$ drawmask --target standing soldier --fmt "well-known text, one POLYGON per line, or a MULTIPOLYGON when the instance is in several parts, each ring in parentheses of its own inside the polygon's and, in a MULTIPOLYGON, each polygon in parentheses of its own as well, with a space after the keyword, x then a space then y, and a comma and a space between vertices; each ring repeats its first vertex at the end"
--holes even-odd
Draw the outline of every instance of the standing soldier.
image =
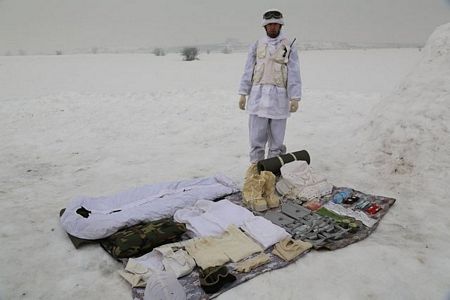
POLYGON ((267 33, 252 45, 249 51, 244 73, 241 79, 239 91, 240 96, 239 104, 240 109, 248 111, 249 119, 250 161, 253 169, 258 161, 264 159, 266 144, 268 148, 268 158, 286 153, 286 147, 284 141, 286 122, 291 112, 296 112, 301 98, 301 81, 298 54, 296 49, 290 41, 285 37, 281 31, 284 22, 282 13, 274 8, 263 13, 262 25, 267 33))

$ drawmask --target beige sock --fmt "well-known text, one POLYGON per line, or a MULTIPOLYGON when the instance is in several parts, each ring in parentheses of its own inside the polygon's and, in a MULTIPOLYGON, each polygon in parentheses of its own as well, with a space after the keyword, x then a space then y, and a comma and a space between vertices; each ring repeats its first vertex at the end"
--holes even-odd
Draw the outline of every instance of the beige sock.
POLYGON ((272 253, 278 256, 286 261, 289 261, 295 258, 305 251, 311 248, 312 244, 308 242, 304 242, 300 240, 293 240, 292 238, 288 238, 283 240, 276 244, 272 253))
POLYGON ((236 265, 236 271, 245 273, 249 272, 257 267, 265 264, 269 262, 270 258, 267 254, 263 253, 262 253, 254 257, 241 262, 236 265))
POLYGON ((150 271, 144 275, 148 275, 146 276, 142 275, 144 274, 137 274, 128 272, 123 270, 119 270, 118 272, 120 276, 128 282, 133 288, 136 287, 145 287, 146 285, 146 280, 151 273, 151 271, 150 271))

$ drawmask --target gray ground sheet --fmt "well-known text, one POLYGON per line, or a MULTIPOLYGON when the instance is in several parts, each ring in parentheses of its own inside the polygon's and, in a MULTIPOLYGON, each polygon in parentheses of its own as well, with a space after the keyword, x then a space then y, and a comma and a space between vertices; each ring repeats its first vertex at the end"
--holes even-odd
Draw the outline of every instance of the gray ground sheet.
MULTIPOLYGON (((234 270, 234 264, 230 263, 226 265, 232 274, 236 277, 236 281, 224 287, 216 293, 208 295, 203 290, 200 285, 198 269, 179 279, 179 281, 186 291, 187 299, 196 300, 212 299, 224 292, 255 277, 266 272, 282 268, 294 262, 308 253, 306 252, 303 253, 294 260, 287 262, 276 256, 271 254, 273 247, 271 247, 265 251, 271 258, 270 262, 255 269, 247 273, 240 273, 234 270)), ((394 203, 396 199, 379 196, 370 195, 354 190, 352 194, 381 206, 383 209, 372 217, 377 220, 376 224, 370 228, 361 224, 356 232, 348 233, 338 240, 328 239, 320 243, 315 245, 314 249, 325 249, 332 250, 344 247, 361 240, 370 235, 376 228, 382 218, 394 203)), ((132 288, 132 294, 133 300, 143 300, 144 292, 144 288, 132 288)), ((228 196, 225 198, 238 205, 242 205, 242 193, 237 193, 228 196)), ((331 197, 323 197, 319 200, 323 203, 330 201, 331 197)), ((331 196, 344 188, 334 187, 331 196)), ((281 208, 271 209, 270 213, 277 212, 281 212, 281 208)), ((293 201, 289 199, 282 199, 282 204, 293 201)), ((288 225, 282 226, 289 232, 292 230, 288 225)), ((258 214, 264 216, 268 212, 258 214)), ((352 207, 350 204, 346 207, 352 207)))

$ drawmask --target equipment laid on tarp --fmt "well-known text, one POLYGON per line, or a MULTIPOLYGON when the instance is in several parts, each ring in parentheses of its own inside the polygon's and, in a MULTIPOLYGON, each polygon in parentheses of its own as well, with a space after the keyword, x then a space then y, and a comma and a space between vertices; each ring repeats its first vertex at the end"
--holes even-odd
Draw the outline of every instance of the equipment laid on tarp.
MULTIPOLYGON (((186 232, 185 222, 176 225, 170 218, 179 210, 184 209, 186 218, 194 228, 212 223, 222 224, 226 213, 216 215, 207 212, 207 207, 229 203, 244 209, 243 195, 235 187, 231 180, 224 176, 196 179, 147 186, 107 197, 91 198, 83 197, 85 201, 71 202, 69 214, 67 210, 61 210, 61 223, 76 247, 82 243, 101 242, 106 250, 124 264, 126 271, 128 266, 126 258, 147 253, 159 245, 173 244, 171 251, 185 251, 189 243, 193 244, 198 238, 186 232), (114 216, 118 216, 125 211, 132 220, 126 222, 119 218, 119 224, 114 216), (149 212, 154 216, 161 216, 156 220, 142 220, 141 217, 149 212), (198 201, 204 213, 186 207, 192 207, 198 201), (103 232, 102 239, 96 237, 98 232, 103 232), (82 236, 73 236, 74 231, 82 236), (85 233, 91 238, 84 239, 85 233), (132 218, 137 211, 137 219, 132 218), (69 223, 64 223, 70 215, 69 223)), ((197 266, 177 279, 186 294, 186 299, 211 299, 232 288, 263 273, 285 267, 315 249, 338 249, 366 238, 374 231, 383 217, 395 202, 393 198, 370 195, 348 188, 332 187, 330 193, 311 199, 296 196, 290 198, 289 193, 281 196, 280 205, 264 212, 248 211, 253 220, 259 218, 287 234, 276 244, 271 243, 243 259, 226 259, 215 269, 202 269, 196 259, 191 259, 197 266), (246 272, 242 272, 244 260, 246 272)), ((264 167, 278 173, 283 164, 298 160, 310 161, 308 153, 303 150, 259 162, 264 167)), ((235 255, 240 242, 212 244, 214 237, 197 243, 205 243, 214 248, 214 254, 230 257, 235 255)), ((158 265, 165 266, 171 261, 183 267, 186 262, 182 256, 171 256, 161 248, 156 249, 162 255, 150 258, 158 260, 158 265)), ((132 285, 132 297, 136 300, 143 300, 145 289, 140 285, 132 285)), ((248 222, 239 225, 233 224, 241 235, 250 234, 248 222)), ((270 229, 260 225, 255 227, 267 236, 274 233, 276 229, 270 229)), ((153 284, 152 280, 140 273, 136 275, 142 283, 153 284)), ((224 233, 224 239, 236 241, 230 234, 224 233)), ((192 256, 203 248, 198 246, 193 253, 185 253, 192 256)), ((291 180, 302 181, 302 176, 294 176, 291 180)), ((258 238, 253 240, 263 245, 258 238)), ((237 216, 227 215, 234 220, 237 216)), ((146 269, 145 274, 153 274, 146 269)))
MULTIPOLYGON (((334 187, 331 194, 320 199, 322 205, 332 200, 333 196, 345 190, 351 190, 353 195, 370 202, 376 203, 382 208, 377 214, 372 216, 375 223, 372 227, 365 226, 362 222, 358 222, 359 227, 352 230, 345 229, 338 232, 335 229, 336 225, 332 220, 326 219, 321 219, 334 227, 331 230, 320 224, 313 221, 321 216, 314 212, 306 209, 298 212, 294 215, 288 211, 294 218, 282 213, 282 209, 285 204, 289 206, 292 202, 288 199, 283 199, 281 207, 257 214, 271 219, 270 214, 279 214, 284 215, 289 222, 281 221, 277 224, 290 232, 300 225, 309 224, 302 220, 309 220, 306 215, 312 215, 314 219, 310 226, 300 233, 308 237, 310 242, 314 245, 314 249, 326 249, 331 250, 338 249, 367 238, 376 228, 385 214, 395 202, 395 199, 386 197, 367 194, 351 189, 334 187), (319 226, 322 231, 317 233, 317 238, 311 234, 316 230, 315 226, 319 226)), ((249 280, 263 273, 282 268, 296 261, 308 253, 309 250, 302 253, 300 255, 289 261, 284 260, 272 253, 275 247, 274 245, 263 252, 271 259, 268 263, 259 266, 247 273, 237 272, 235 263, 228 263, 224 265, 228 267, 230 273, 237 279, 225 286, 214 294, 207 294, 202 288, 200 284, 201 273, 196 269, 188 275, 178 279, 186 292, 187 299, 203 300, 215 298, 224 292, 249 280)), ((242 193, 236 193, 225 197, 226 199, 236 204, 242 205, 242 193)), ((144 296, 144 288, 132 288, 132 298, 142 300, 144 296)), ((352 227, 350 222, 347 227, 352 227)))

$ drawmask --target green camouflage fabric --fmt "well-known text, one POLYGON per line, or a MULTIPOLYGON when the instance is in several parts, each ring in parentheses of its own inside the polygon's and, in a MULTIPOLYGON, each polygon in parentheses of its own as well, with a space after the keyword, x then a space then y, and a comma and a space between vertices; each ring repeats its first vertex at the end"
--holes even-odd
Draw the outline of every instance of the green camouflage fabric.
POLYGON ((356 232, 359 227, 360 227, 361 222, 358 221, 351 217, 346 216, 342 216, 338 214, 323 207, 314 212, 323 217, 327 217, 332 219, 340 226, 346 229, 352 229, 356 232))
POLYGON ((186 227, 184 224, 175 222, 169 218, 168 218, 148 223, 144 223, 125 228, 100 241, 102 247, 115 258, 122 258, 139 257, 149 252, 154 248, 164 244, 180 241, 181 239, 181 235, 186 232, 186 227))

